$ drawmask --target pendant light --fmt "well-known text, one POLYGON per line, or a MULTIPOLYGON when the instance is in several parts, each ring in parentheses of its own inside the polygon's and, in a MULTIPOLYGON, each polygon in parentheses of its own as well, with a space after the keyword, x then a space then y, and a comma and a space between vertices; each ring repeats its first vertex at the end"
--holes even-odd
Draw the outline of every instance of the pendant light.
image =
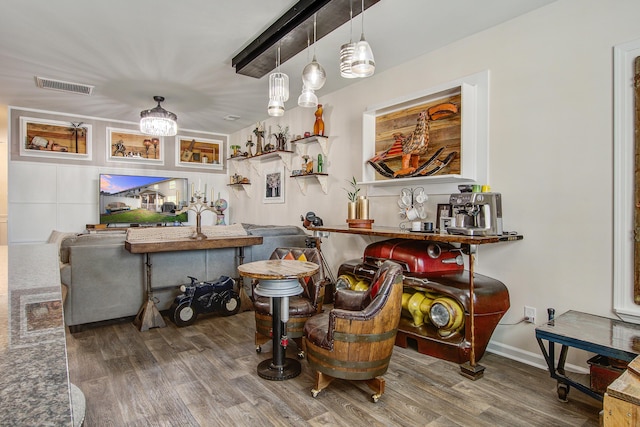
MULTIPOLYGON (((302 92, 298 99, 298 106, 308 108, 313 108, 317 107, 318 103, 318 99, 313 90, 307 87, 303 78, 303 83, 302 92)), ((310 43, 308 37, 307 56, 309 58, 310 43)))
POLYGON ((364 36, 364 0, 362 0, 362 29, 360 41, 355 46, 351 67, 352 73, 358 77, 368 77, 374 74, 375 70, 375 60, 370 46, 364 36))
POLYGON ((156 136, 175 136, 177 133, 177 115, 162 108, 160 104, 166 99, 161 96, 154 96, 154 100, 159 103, 155 108, 141 111, 140 130, 144 134, 156 136))
POLYGON ((289 80, 288 76, 280 71, 280 44, 277 49, 276 62, 276 72, 269 75, 269 94, 268 113, 270 116, 279 117, 284 115, 284 104, 289 98, 289 80))
POLYGON ((340 49, 340 73, 342 77, 347 78, 355 78, 359 76, 354 75, 351 69, 351 65, 356 43, 353 42, 353 35, 352 37, 353 29, 353 7, 352 0, 350 0, 350 41, 342 45, 340 49))
POLYGON ((315 52, 316 36, 316 14, 314 14, 314 53, 312 61, 304 67, 302 74, 302 79, 307 88, 313 90, 318 90, 322 88, 326 80, 326 73, 324 69, 317 61, 315 52))
POLYGON ((313 108, 317 107, 318 103, 318 99, 313 90, 306 87, 303 82, 303 87, 302 92, 298 99, 298 106, 308 108, 313 108))

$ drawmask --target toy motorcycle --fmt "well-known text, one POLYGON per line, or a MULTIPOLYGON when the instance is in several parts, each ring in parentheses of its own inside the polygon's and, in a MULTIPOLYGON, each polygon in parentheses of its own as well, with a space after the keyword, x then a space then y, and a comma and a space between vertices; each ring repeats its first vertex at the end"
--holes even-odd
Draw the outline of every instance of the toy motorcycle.
POLYGON ((194 323, 199 314, 211 313, 217 311, 222 311, 222 314, 226 316, 237 313, 240 309, 241 303, 239 295, 234 290, 235 281, 229 277, 223 276, 214 281, 201 281, 200 283, 196 277, 188 276, 191 280, 190 284, 181 285, 180 289, 183 293, 175 298, 170 310, 170 317, 178 327, 188 326, 194 323))

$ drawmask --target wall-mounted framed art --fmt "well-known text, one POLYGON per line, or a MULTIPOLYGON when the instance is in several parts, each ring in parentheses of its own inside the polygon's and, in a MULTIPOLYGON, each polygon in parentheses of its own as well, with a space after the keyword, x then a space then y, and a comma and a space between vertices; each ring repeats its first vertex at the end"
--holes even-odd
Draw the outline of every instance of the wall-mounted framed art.
POLYGON ((224 144, 222 140, 199 138, 200 137, 184 136, 179 135, 175 137, 176 157, 176 166, 196 168, 207 168, 217 170, 223 170, 223 148, 224 144))
POLYGON ((439 191, 446 192, 455 191, 455 185, 464 182, 488 182, 488 95, 489 71, 484 71, 369 107, 363 114, 363 184, 388 185, 430 185, 429 192, 439 191), (410 150, 411 156, 405 155, 410 150))
POLYGON ((60 158, 72 160, 92 160, 92 155, 92 129, 91 125, 81 122, 61 121, 27 117, 20 117, 20 155, 25 156, 60 158))
POLYGON ((164 164, 164 159, 163 138, 146 135, 131 129, 123 129, 107 127, 107 135, 106 139, 107 143, 107 162, 143 163, 164 164))
POLYGON ((266 167, 263 171, 264 180, 263 187, 263 203, 285 203, 285 194, 284 181, 285 183, 284 167, 280 165, 278 166, 266 167))

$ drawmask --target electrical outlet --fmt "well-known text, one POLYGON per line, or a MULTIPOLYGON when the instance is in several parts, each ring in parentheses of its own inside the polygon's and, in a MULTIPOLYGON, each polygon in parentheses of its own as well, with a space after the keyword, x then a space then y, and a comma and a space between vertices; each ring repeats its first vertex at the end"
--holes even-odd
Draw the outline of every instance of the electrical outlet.
POLYGON ((536 313, 536 308, 527 306, 524 306, 524 317, 526 322, 531 323, 535 323, 536 313))

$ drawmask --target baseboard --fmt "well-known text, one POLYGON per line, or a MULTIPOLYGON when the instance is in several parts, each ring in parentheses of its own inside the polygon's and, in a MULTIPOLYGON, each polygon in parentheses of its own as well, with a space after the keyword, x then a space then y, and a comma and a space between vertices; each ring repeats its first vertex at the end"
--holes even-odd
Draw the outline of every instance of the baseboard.
MULTIPOLYGON (((545 360, 541 353, 535 353, 523 350, 518 348, 494 341, 490 341, 486 350, 488 352, 493 353, 512 360, 548 371, 547 365, 545 360)), ((586 367, 579 366, 568 363, 566 363, 564 368, 568 371, 583 374, 589 374, 590 370, 586 367)))

